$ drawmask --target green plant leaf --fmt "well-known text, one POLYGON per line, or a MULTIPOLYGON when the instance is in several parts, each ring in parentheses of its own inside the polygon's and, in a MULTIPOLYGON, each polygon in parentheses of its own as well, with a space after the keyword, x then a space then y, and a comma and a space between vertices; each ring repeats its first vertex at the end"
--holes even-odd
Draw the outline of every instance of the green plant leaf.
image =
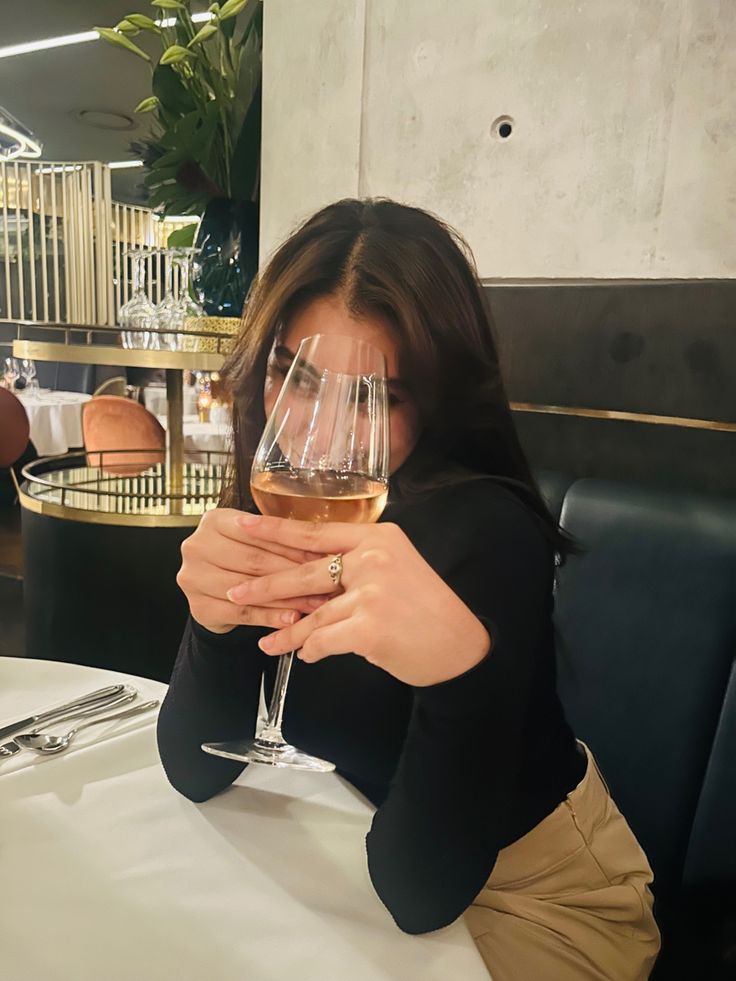
POLYGON ((220 4, 217 2, 213 2, 208 8, 209 12, 216 16, 219 15, 220 9, 220 4))
POLYGON ((235 47, 241 47, 255 38, 260 48, 260 39, 262 35, 263 5, 261 0, 248 0, 248 3, 238 20, 238 24, 242 27, 242 33, 235 47))
POLYGON ((183 115, 195 109, 195 102, 191 92, 187 89, 178 73, 171 66, 159 64, 154 69, 152 79, 152 93, 157 96, 163 108, 169 112, 178 115, 183 115))
POLYGON ((156 96, 151 96, 144 99, 135 107, 134 112, 139 113, 146 113, 151 112, 158 108, 159 104, 159 101, 156 96))
POLYGON ((160 59, 160 64, 165 65, 173 64, 181 62, 189 58, 194 57, 194 53, 181 45, 174 44, 167 48, 162 55, 160 59))
POLYGON ((242 200, 252 200, 255 194, 257 183, 261 141, 261 88, 260 83, 252 100, 233 150, 231 165, 231 197, 242 200))
POLYGON ((261 43, 258 31, 258 24, 253 22, 247 37, 236 52, 237 60, 237 82, 234 89, 234 95, 231 106, 232 130, 233 134, 239 134, 244 122, 245 117, 261 78, 261 43))
POLYGON ((175 180, 179 169, 180 163, 167 167, 157 167, 155 162, 142 181, 146 187, 151 188, 166 181, 175 180))
POLYGON ((151 0, 151 5, 160 9, 167 10, 187 10, 187 5, 179 0, 151 0))
POLYGON ((217 20, 218 27, 221 33, 230 47, 232 48, 232 39, 234 34, 236 23, 237 23, 236 18, 230 18, 220 22, 219 16, 217 20))
MULTIPOLYGON (((172 153, 176 152, 185 155, 190 154, 193 137, 202 123, 203 117, 200 110, 196 109, 179 118, 161 140, 161 145, 172 153)), ((168 157, 169 153, 163 156, 168 157)))
POLYGON ((95 27, 94 29, 102 39, 107 41, 112 44, 123 48, 135 54, 145 60, 150 61, 149 56, 141 49, 131 41, 124 35, 111 28, 105 28, 95 27))
POLYGON ((161 34, 161 29, 152 18, 142 14, 135 13, 126 15, 125 21, 129 22, 142 30, 148 30, 158 34, 161 34))
POLYGON ((245 6, 248 0, 227 0, 221 7, 219 13, 219 19, 222 20, 237 16, 245 6))
POLYGON ((187 46, 190 48, 194 45, 202 42, 218 32, 217 26, 212 21, 204 24, 189 42, 187 46))
POLYGON ((195 222, 184 226, 171 232, 167 239, 167 248, 181 248, 193 246, 196 233, 198 226, 195 222))
POLYGON ((178 166, 184 159, 190 155, 189 151, 189 147, 181 146, 169 150, 160 156, 152 166, 152 172, 166 169, 175 165, 178 166))
POLYGON ((123 18, 113 29, 117 32, 134 36, 140 33, 140 28, 128 20, 123 18))
POLYGON ((202 213, 210 197, 197 193, 191 193, 184 190, 177 184, 175 192, 176 197, 172 196, 170 200, 164 207, 164 215, 173 214, 191 214, 198 215, 202 213))
POLYGON ((148 196, 147 203, 149 207, 154 208, 160 205, 165 205, 183 193, 182 189, 176 184, 176 180, 169 182, 165 182, 152 189, 148 196))

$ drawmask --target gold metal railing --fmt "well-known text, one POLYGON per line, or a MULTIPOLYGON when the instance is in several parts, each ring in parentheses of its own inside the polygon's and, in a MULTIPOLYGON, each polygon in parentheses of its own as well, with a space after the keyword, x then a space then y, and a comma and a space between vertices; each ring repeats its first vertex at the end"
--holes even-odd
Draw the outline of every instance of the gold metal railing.
POLYGON ((20 489, 21 505, 30 511, 52 517, 85 523, 150 527, 194 527, 206 511, 216 507, 223 481, 226 477, 229 457, 227 453, 218 451, 198 451, 186 454, 179 481, 174 480, 166 463, 156 462, 146 465, 146 458, 160 458, 161 450, 126 449, 68 453, 62 456, 42 458, 25 466, 22 471, 24 481, 20 489), (127 473, 114 472, 124 469, 135 471, 127 473))
MULTIPOLYGON (((165 246, 170 232, 198 220, 195 216, 184 221, 162 220, 149 208, 112 201, 110 167, 98 161, 62 162, 16 161, 0 163, 0 319, 103 324, 115 324, 116 312, 128 299, 132 289, 132 265, 125 253, 132 248, 153 250, 165 246)), ((166 256, 148 253, 146 287, 150 299, 156 303, 162 298, 166 279, 166 256)))

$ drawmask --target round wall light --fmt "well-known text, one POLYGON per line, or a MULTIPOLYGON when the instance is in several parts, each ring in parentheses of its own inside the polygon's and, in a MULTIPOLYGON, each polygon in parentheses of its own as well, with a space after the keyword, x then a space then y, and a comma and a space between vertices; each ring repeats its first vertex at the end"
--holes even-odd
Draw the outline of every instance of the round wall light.
POLYGON ((85 109, 75 111, 71 114, 77 121, 92 128, 116 131, 128 131, 136 128, 137 124, 133 117, 126 114, 112 110, 96 109, 85 109))

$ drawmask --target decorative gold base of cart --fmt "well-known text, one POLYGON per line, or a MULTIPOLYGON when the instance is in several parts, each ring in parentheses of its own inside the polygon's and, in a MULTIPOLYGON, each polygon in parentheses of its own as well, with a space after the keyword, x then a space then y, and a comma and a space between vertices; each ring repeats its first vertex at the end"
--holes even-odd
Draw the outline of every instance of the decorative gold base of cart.
POLYGON ((130 470, 139 471, 145 464, 146 454, 159 451, 127 450, 95 452, 94 459, 102 465, 91 467, 85 453, 75 453, 35 461, 24 468, 20 499, 23 508, 35 513, 87 524, 180 528, 195 527, 205 512, 216 507, 227 466, 227 454, 216 452, 199 452, 187 455, 173 475, 165 463, 156 463, 140 472, 122 476, 119 471, 134 458, 140 462, 130 470))
POLYGON ((183 466, 181 494, 172 494, 164 464, 152 466, 142 473, 123 477, 88 465, 83 453, 39 461, 25 468, 21 499, 27 656, 78 663, 168 681, 188 615, 186 599, 175 581, 181 561, 181 546, 207 509, 216 505, 223 468, 219 463, 187 459, 183 466))

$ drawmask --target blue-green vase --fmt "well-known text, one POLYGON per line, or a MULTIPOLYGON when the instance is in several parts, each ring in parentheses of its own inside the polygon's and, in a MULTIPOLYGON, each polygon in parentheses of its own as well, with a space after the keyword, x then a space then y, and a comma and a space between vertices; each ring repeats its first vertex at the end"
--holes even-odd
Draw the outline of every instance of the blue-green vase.
POLYGON ((258 206, 251 202, 217 198, 209 202, 200 223, 195 244, 196 251, 193 263, 193 287, 206 313, 211 316, 240 317, 248 290, 258 267, 258 237, 259 233, 258 206))

